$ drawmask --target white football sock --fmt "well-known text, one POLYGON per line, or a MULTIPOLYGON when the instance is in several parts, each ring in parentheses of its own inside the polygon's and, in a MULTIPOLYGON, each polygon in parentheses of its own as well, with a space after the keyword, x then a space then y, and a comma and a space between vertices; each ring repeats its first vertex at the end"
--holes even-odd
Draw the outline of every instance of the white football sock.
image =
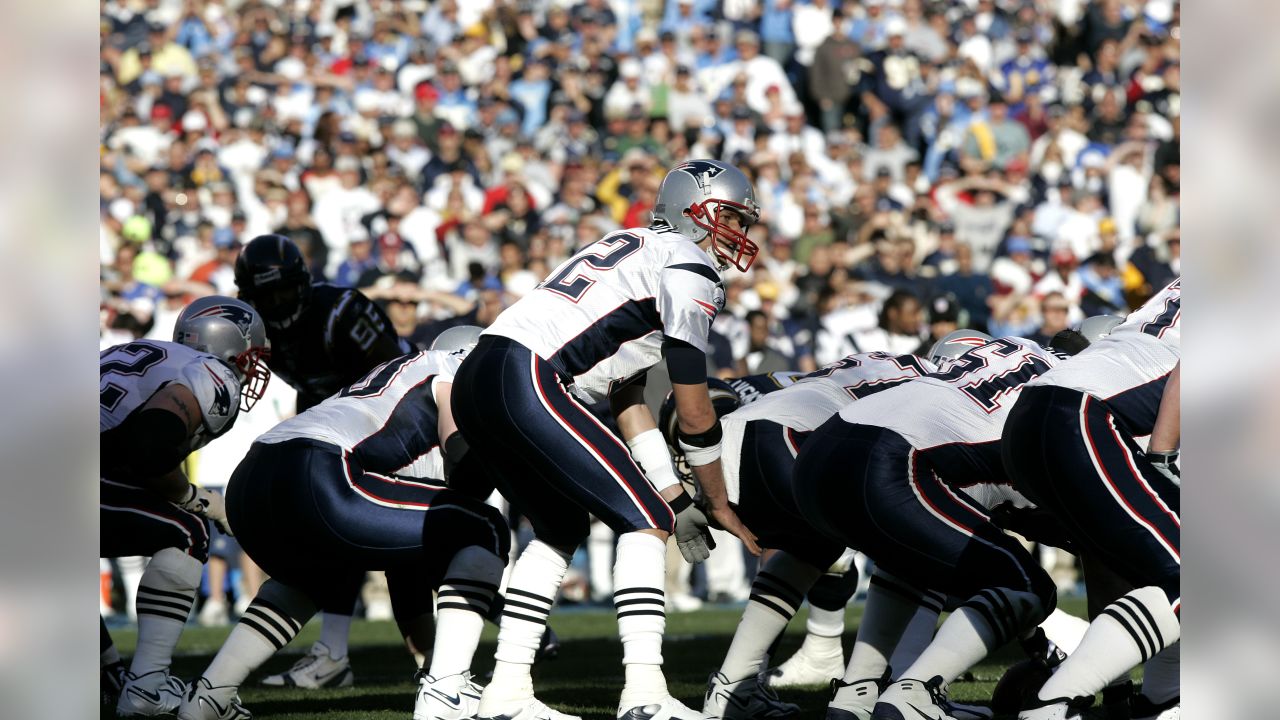
POLYGON ((506 592, 500 625, 493 677, 483 693, 478 715, 484 717, 507 714, 534 698, 530 670, 553 603, 570 562, 571 554, 562 552, 535 538, 516 561, 506 592))
POLYGON ((665 575, 666 541, 643 532, 627 532, 619 537, 614 568, 614 601, 617 615, 619 634, 623 647, 623 661, 626 679, 621 695, 620 708, 624 710, 652 703, 659 703, 669 695, 662 671, 662 642, 665 629, 665 575))
POLYGON ((319 641, 327 647, 331 659, 338 660, 344 658, 348 652, 348 644, 350 629, 352 622, 352 616, 325 612, 321 616, 321 627, 319 641))
POLYGON ((997 588, 981 591, 951 614, 938 631, 933 641, 910 667, 905 669, 900 677, 925 681, 940 675, 944 684, 948 684, 991 652, 1018 636, 1028 622, 1037 621, 1043 617, 1040 600, 1033 593, 997 588))
MULTIPOLYGON (((758 573, 751 589, 750 599, 737 628, 720 671, 731 683, 757 674, 761 671, 770 646, 781 634, 802 603, 804 596, 823 572, 784 552, 776 552, 758 573)), ((838 629, 834 639, 838 648, 839 636, 838 629)), ((843 612, 840 619, 839 630, 843 627, 843 612)), ((831 630, 829 621, 824 630, 831 630)))
POLYGON ((1069 614, 1059 609, 1055 609, 1039 626, 1050 641, 1065 653, 1069 655, 1078 647, 1089 625, 1088 621, 1069 614))
POLYGON ((1154 704, 1161 705, 1180 695, 1180 640, 1166 648, 1145 663, 1141 694, 1154 704))
POLYGON ((1110 682, 1177 641, 1180 636, 1180 622, 1163 591, 1153 585, 1134 590, 1107 606, 1092 622, 1080 644, 1039 691, 1039 698, 1046 700, 1094 695, 1110 682))
POLYGON ((914 663, 933 640, 937 628, 939 616, 944 607, 944 597, 937 593, 927 592, 921 595, 919 608, 908 624, 890 658, 889 665, 892 671, 892 679, 899 679, 903 671, 914 663))
POLYGON ((138 587, 146 565, 146 558, 139 556, 117 557, 117 563, 120 571, 125 604, 125 610, 128 617, 133 620, 137 619, 136 604, 138 587))
POLYGON ((429 675, 437 679, 469 670, 488 613, 502 575, 504 562, 491 552, 477 546, 468 546, 459 551, 452 559, 438 593, 434 644, 429 675))
POLYGON ((201 575, 202 562, 176 548, 166 548, 155 554, 142 575, 138 588, 137 604, 138 624, 137 646, 130 670, 137 676, 169 667, 173 652, 190 613, 201 575))
POLYGON ((898 644, 905 630, 917 612, 920 592, 877 568, 870 580, 864 614, 858 629, 855 642, 843 680, 850 683, 862 680, 881 678, 888 666, 890 655, 898 644))
POLYGON ((266 580, 203 675, 215 687, 232 685, 239 686, 249 674, 292 640, 315 613, 315 606, 303 592, 274 580, 266 580))
POLYGON ((829 610, 815 607, 810 605, 808 617, 806 623, 806 631, 809 636, 823 638, 838 638, 843 634, 845 627, 845 609, 829 610))

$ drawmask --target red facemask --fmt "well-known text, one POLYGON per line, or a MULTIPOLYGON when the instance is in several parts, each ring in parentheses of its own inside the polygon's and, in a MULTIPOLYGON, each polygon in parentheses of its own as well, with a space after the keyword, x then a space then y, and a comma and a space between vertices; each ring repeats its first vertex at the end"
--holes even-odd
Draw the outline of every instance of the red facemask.
POLYGON ((744 221, 742 226, 746 227, 758 217, 757 211, 741 203, 716 199, 709 199, 703 202, 691 205, 687 212, 691 220, 699 227, 710 232, 713 250, 716 256, 744 273, 749 269, 759 252, 758 246, 746 236, 745 232, 733 229, 720 220, 721 213, 726 210, 737 213, 744 221))
POLYGON ((263 397, 271 376, 271 372, 265 364, 270 356, 270 350, 263 348, 251 348, 236 356, 235 363, 243 377, 240 407, 241 412, 247 412, 263 397))

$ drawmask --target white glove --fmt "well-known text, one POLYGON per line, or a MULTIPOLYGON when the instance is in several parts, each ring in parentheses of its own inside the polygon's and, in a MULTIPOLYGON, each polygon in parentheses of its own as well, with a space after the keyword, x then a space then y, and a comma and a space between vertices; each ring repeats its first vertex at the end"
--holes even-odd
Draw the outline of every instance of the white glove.
POLYGON ((710 550, 716 546, 709 529, 709 520, 700 508, 694 504, 686 492, 668 503, 675 513, 675 534, 678 548, 686 561, 690 563, 701 563, 710 557, 710 550))
POLYGON ((229 536, 233 535, 227 517, 224 498, 221 494, 192 485, 187 499, 177 504, 185 510, 205 517, 214 522, 220 531, 229 536))

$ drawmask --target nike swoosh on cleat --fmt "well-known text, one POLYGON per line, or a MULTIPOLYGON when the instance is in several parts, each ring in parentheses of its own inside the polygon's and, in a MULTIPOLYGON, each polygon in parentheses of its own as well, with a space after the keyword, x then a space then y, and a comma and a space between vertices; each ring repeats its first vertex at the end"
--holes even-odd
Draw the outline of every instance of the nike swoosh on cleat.
POLYGON ((339 668, 325 676, 316 675, 317 684, 322 687, 326 687, 330 681, 336 679, 340 682, 342 675, 350 670, 347 666, 342 668, 339 668))
POLYGON ((432 689, 431 692, 437 697, 443 700, 455 708, 461 708, 461 699, 460 694, 451 697, 437 690, 432 689))
POLYGON ((913 704, 907 702, 907 706, 916 712, 919 716, 925 720, 935 720, 932 718, 913 704))
POLYGON ((129 688, 129 692, 140 696, 152 702, 157 703, 161 702, 161 697, 158 692, 148 691, 140 688, 133 687, 129 688))

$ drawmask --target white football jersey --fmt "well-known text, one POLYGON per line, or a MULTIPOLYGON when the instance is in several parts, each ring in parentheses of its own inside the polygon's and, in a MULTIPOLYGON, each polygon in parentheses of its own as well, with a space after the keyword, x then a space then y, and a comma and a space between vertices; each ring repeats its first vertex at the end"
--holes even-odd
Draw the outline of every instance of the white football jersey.
POLYGON ((579 252, 557 268, 538 287, 505 310, 483 334, 503 336, 521 343, 573 381, 576 394, 590 402, 603 401, 614 389, 648 370, 661 359, 664 338, 681 340, 708 353, 708 336, 712 322, 725 305, 722 279, 707 254, 681 233, 635 228, 613 232, 579 252))
POLYGON ((845 422, 889 428, 898 432, 916 448, 923 450, 943 445, 962 444, 972 445, 997 441, 1001 438, 1004 422, 1025 384, 1061 363, 1059 356, 1032 341, 1013 336, 995 340, 943 364, 936 372, 846 406, 839 413, 845 422))
POLYGON ((173 342, 139 340, 109 348, 100 353, 100 432, 105 432, 119 425, 132 413, 145 405, 156 392, 172 383, 184 386, 193 393, 201 410, 202 424, 190 441, 189 450, 198 449, 229 429, 237 417, 240 401, 240 383, 236 374, 216 357, 173 342))
POLYGON ((306 411, 281 423, 258 438, 257 443, 277 443, 300 437, 326 442, 342 449, 362 471, 439 481, 443 479, 443 458, 439 446, 436 392, 439 383, 452 383, 463 354, 437 351, 423 351, 383 363, 355 383, 306 411))
POLYGON ((881 352, 851 355, 809 374, 787 373, 789 384, 780 390, 745 401, 742 407, 722 418, 723 438, 722 470, 730 501, 737 503, 742 443, 747 422, 758 420, 768 420, 801 432, 812 432, 851 402, 926 375, 936 369, 926 360, 910 355, 896 356, 881 352))
POLYGON ((1163 383, 1180 358, 1180 277, 1159 292, 1140 308, 1129 314, 1124 322, 1104 337, 1058 368, 1032 381, 1029 386, 1049 385, 1074 389, 1104 401, 1115 414, 1121 417, 1133 434, 1141 436, 1150 434, 1163 390, 1163 383))

